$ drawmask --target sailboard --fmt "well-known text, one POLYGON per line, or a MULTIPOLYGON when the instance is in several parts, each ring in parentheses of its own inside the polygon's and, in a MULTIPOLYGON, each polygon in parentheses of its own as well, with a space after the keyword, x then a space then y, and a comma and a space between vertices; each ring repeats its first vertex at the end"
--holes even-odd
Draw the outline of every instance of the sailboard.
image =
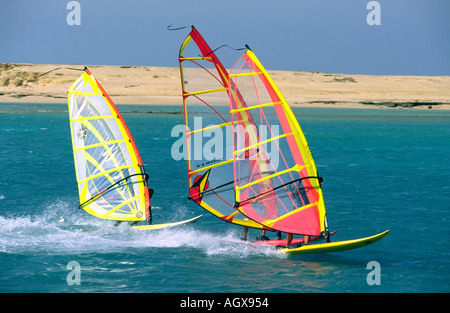
POLYGON ((229 99, 228 95, 229 83, 229 76, 228 72, 216 55, 194 26, 182 44, 179 53, 179 64, 184 112, 185 132, 185 157, 187 161, 187 170, 189 194, 190 199, 210 213, 226 222, 242 226, 262 229, 264 226, 242 215, 234 206, 235 202, 234 190, 232 145, 228 144, 233 134, 233 124, 229 111, 229 99))
POLYGON ((142 230, 154 230, 163 228, 167 228, 187 224, 193 223, 200 219, 203 216, 201 215, 200 215, 193 218, 177 222, 168 223, 162 224, 154 224, 146 225, 132 226, 132 228, 136 228, 142 230))
POLYGON ((280 251, 291 254, 314 254, 334 252, 344 251, 364 247, 368 245, 378 241, 385 237, 389 233, 389 229, 383 232, 372 236, 357 239, 325 243, 306 245, 296 248, 292 248, 280 250, 280 251))
MULTIPOLYGON (((147 221, 150 227, 145 229, 157 229, 184 224, 181 222, 153 225, 152 220, 150 199, 153 192, 148 185, 149 176, 145 171, 143 163, 135 142, 121 114, 107 93, 89 70, 86 67, 83 73, 73 84, 68 91, 68 109, 74 160, 79 199, 79 207, 95 217, 108 220, 134 222, 147 221)), ((184 222, 196 221, 199 217, 194 220, 189 220, 184 222)))

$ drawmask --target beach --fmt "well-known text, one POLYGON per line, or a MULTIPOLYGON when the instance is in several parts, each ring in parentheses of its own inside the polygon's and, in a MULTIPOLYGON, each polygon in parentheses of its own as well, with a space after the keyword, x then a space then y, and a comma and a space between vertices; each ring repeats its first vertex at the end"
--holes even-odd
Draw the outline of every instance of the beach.
MULTIPOLYGON (((373 108, 389 108, 450 109, 450 76, 392 76, 356 75, 291 71, 267 70, 291 107, 373 108)), ((131 66, 88 66, 116 104, 133 104, 182 105, 179 68, 175 67, 131 66)), ((39 64, 26 64, 0 63, 0 102, 31 103, 67 103, 67 90, 80 75, 85 65, 39 64)))

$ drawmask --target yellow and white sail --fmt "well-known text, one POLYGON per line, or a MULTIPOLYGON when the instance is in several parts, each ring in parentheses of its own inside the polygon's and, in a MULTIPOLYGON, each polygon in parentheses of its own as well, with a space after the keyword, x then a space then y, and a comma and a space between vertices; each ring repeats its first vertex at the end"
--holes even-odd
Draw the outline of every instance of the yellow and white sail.
POLYGON ((148 176, 145 172, 140 156, 135 143, 119 111, 105 91, 89 70, 85 69, 84 73, 77 79, 68 91, 68 100, 70 125, 77 182, 79 194, 80 208, 99 218, 121 221, 139 221, 149 219, 150 197, 147 182, 148 176))

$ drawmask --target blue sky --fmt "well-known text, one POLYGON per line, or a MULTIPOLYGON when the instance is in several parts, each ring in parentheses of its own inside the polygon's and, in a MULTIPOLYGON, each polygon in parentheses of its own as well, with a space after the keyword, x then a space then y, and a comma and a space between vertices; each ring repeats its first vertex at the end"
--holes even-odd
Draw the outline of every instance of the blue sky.
MULTIPOLYGON (((372 11, 365 8, 371 0, 229 0, 225 1, 209 0, 79 0, 81 25, 68 25, 66 19, 70 11, 66 7, 70 0, 0 0, 0 62, 99 65, 137 65, 178 67, 177 58, 180 45, 190 30, 168 31, 167 26, 171 24, 175 27, 194 25, 209 43, 212 48, 225 44, 238 48, 249 45, 267 69, 276 70, 291 70, 332 73, 386 75, 450 75, 450 0, 379 0, 381 25, 369 26, 365 18, 372 11)), ((217 53, 227 67, 231 67, 233 62, 241 53, 223 47, 217 53)))

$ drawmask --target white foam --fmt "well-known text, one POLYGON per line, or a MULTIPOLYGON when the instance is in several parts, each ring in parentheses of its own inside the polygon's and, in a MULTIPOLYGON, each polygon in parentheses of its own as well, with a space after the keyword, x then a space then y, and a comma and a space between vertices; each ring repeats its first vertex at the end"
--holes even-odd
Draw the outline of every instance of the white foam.
POLYGON ((223 255, 241 258, 253 255, 280 255, 273 248, 263 247, 254 247, 250 243, 241 241, 237 233, 240 229, 236 227, 236 232, 223 233, 219 230, 206 230, 202 227, 197 227, 196 223, 174 228, 165 229, 154 231, 131 229, 126 222, 115 228, 113 221, 101 220, 91 216, 82 210, 78 210, 65 201, 60 201, 53 204, 46 206, 40 214, 9 217, 0 216, 0 252, 13 253, 27 253, 70 254, 96 252, 119 252, 129 248, 170 248, 187 247, 204 253, 209 256, 218 255, 223 255))

